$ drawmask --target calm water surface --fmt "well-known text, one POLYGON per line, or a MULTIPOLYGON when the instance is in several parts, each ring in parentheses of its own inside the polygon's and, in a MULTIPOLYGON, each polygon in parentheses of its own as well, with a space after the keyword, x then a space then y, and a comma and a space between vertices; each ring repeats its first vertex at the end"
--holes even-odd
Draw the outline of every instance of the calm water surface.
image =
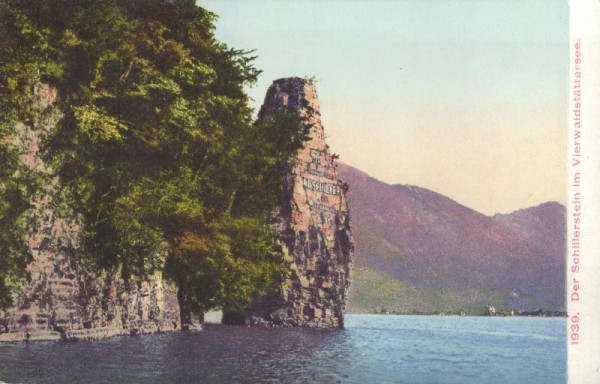
POLYGON ((277 383, 551 383, 566 383, 565 318, 510 318, 347 315, 346 329, 339 331, 326 331, 295 329, 262 329, 226 326, 210 326, 202 333, 178 333, 67 343, 0 344, 0 379, 6 382, 43 383, 277 383))

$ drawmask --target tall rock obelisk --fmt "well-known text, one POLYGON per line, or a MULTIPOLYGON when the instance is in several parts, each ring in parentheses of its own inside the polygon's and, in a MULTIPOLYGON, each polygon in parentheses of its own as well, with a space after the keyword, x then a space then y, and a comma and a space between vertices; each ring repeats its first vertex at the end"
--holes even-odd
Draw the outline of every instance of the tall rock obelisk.
POLYGON ((246 322, 252 325, 300 326, 326 328, 343 328, 344 311, 349 287, 353 253, 353 243, 346 197, 346 185, 338 179, 334 155, 330 153, 322 124, 318 97, 313 82, 299 78, 283 78, 273 82, 266 95, 258 118, 263 118, 283 110, 294 111, 304 117, 309 127, 309 139, 294 159, 290 159, 289 174, 286 174, 285 195, 279 211, 277 229, 280 235, 284 258, 289 271, 281 290, 280 296, 266 306, 256 306, 247 312, 246 322))

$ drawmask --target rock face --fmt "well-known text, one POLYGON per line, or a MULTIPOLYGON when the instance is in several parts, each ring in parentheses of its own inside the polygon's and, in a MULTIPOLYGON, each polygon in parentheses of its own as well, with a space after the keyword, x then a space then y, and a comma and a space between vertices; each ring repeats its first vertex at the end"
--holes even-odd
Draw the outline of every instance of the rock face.
POLYGON ((18 124, 18 135, 13 142, 26 150, 21 160, 44 179, 44 190, 39 200, 35 202, 31 210, 28 243, 33 259, 27 267, 30 278, 20 283, 15 296, 15 307, 0 315, 0 341, 6 341, 99 338, 122 334, 149 333, 181 329, 180 314, 175 286, 164 281, 160 273, 143 278, 129 277, 126 282, 119 271, 99 272, 83 265, 76 256, 79 249, 80 225, 75 213, 52 171, 37 155, 39 145, 44 136, 54 128, 60 119, 60 111, 52 106, 57 96, 55 90, 47 86, 41 86, 35 91, 36 97, 32 111, 33 119, 30 125, 18 124))
POLYGON ((274 81, 267 93, 258 118, 263 118, 282 110, 295 111, 305 118, 310 128, 310 138, 292 161, 286 179, 285 198, 278 214, 277 230, 279 231, 284 257, 290 272, 282 287, 280 297, 263 300, 250 308, 246 314, 246 323, 252 325, 299 326, 327 328, 343 328, 343 319, 352 268, 353 244, 346 195, 346 186, 338 179, 334 155, 330 154, 321 120, 318 99, 314 83, 300 78, 285 78, 274 81))
MULTIPOLYGON (((176 286, 163 280, 160 272, 144 277, 122 276, 122 271, 99 271, 86 264, 80 256, 81 221, 71 201, 51 169, 38 155, 39 146, 61 119, 60 111, 54 105, 58 93, 49 86, 41 86, 35 90, 36 100, 32 106, 32 122, 18 125, 18 133, 12 142, 24 149, 23 162, 44 180, 43 194, 32 205, 27 238, 32 260, 27 267, 29 277, 19 283, 14 296, 15 307, 0 314, 0 341, 51 340, 69 340, 106 337, 124 334, 150 333, 182 329, 176 286)), ((305 118, 310 130, 310 139, 290 163, 285 178, 284 202, 275 215, 284 259, 290 271, 277 297, 260 298, 245 312, 245 321, 251 325, 299 326, 327 328, 342 328, 352 265, 353 243, 346 199, 346 186, 338 179, 334 156, 329 151, 320 117, 318 98, 313 83, 299 78, 276 80, 269 90, 260 114, 262 118, 282 110, 297 112, 305 118)))

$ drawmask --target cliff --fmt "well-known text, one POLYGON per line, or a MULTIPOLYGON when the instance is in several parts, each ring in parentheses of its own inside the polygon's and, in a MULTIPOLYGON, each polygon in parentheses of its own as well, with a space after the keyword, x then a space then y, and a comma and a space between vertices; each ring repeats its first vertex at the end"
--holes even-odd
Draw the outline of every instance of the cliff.
POLYGON ((324 129, 321 123, 319 102, 314 83, 298 78, 285 78, 274 81, 267 93, 258 118, 263 119, 282 111, 296 112, 304 118, 309 127, 309 138, 295 158, 291 159, 286 174, 283 201, 278 213, 276 227, 280 237, 284 259, 289 271, 278 297, 258 299, 245 313, 245 322, 250 325, 300 326, 326 328, 342 328, 352 265, 353 243, 346 197, 346 186, 338 179, 336 162, 326 142, 324 129))
MULTIPOLYGON (((18 282, 14 295, 14 307, 0 314, 0 341, 95 339, 117 335, 162 332, 184 328, 175 284, 165 280, 160 270, 145 276, 133 276, 120 269, 106 270, 95 267, 86 256, 86 249, 81 243, 84 225, 71 196, 61 187, 59 178, 38 153, 44 141, 61 120, 61 111, 56 106, 57 90, 45 85, 34 90, 35 100, 31 108, 31 122, 17 124, 17 135, 11 142, 23 149, 22 161, 42 180, 43 188, 31 206, 27 240, 32 259, 27 268, 28 278, 18 282)), ((312 83, 298 78, 276 80, 268 91, 259 118, 264 119, 280 111, 297 112, 307 124, 309 138, 283 171, 284 187, 280 205, 273 216, 282 251, 282 256, 288 273, 276 297, 259 297, 246 310, 243 320, 250 325, 297 326, 328 328, 342 328, 352 265, 353 243, 346 197, 346 186, 337 177, 337 167, 325 139, 315 87, 312 83)))
POLYGON ((57 90, 44 85, 35 90, 35 100, 31 110, 32 120, 27 124, 19 123, 17 127, 18 136, 12 142, 24 149, 22 161, 40 177, 44 185, 39 197, 32 205, 27 240, 32 259, 27 268, 29 278, 20 282, 15 293, 15 307, 0 315, 0 341, 47 340, 99 338, 122 334, 149 333, 181 329, 178 300, 175 287, 163 280, 160 273, 142 277, 130 276, 122 277, 121 271, 99 272, 81 261, 80 252, 81 225, 77 213, 52 170, 37 154, 45 136, 60 122, 61 112, 53 105, 57 96, 57 90))

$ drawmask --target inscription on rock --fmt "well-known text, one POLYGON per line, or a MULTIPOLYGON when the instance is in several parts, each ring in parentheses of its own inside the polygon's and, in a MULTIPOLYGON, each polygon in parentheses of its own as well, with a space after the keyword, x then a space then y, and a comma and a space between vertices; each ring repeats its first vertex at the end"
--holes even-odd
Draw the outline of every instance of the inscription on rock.
POLYGON ((335 195, 339 195, 340 191, 339 186, 335 185, 328 182, 324 182, 320 180, 316 180, 304 177, 303 178, 303 182, 304 186, 313 190, 317 192, 322 192, 328 194, 335 195))

